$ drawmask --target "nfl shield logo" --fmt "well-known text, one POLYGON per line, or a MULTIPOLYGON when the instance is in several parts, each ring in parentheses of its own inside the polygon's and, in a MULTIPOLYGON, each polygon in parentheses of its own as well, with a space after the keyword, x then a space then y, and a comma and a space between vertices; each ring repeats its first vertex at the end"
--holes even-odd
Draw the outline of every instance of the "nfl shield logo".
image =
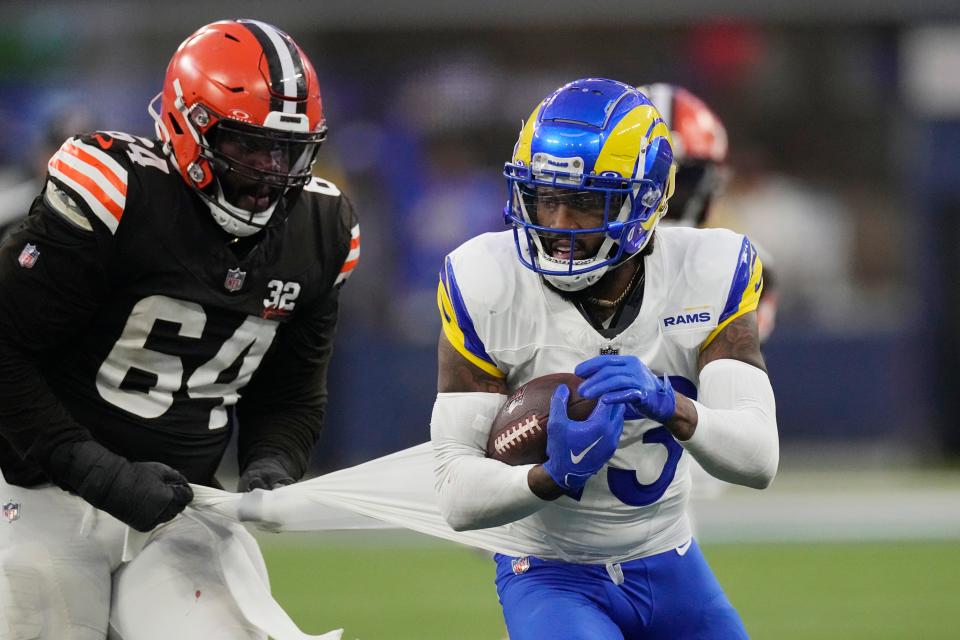
POLYGON ((601 347, 599 351, 599 355, 618 355, 620 351, 619 346, 615 345, 610 345, 601 347))
POLYGON ((522 557, 520 558, 516 558, 511 561, 512 570, 515 575, 520 575, 527 572, 531 565, 529 557, 522 557))
POLYGON ((228 270, 224 284, 225 288, 228 292, 236 292, 242 288, 245 278, 246 273, 238 268, 228 270))
POLYGON ((2 506, 2 514, 4 519, 11 523, 20 518, 20 507, 19 503, 15 503, 11 501, 2 506))
POLYGON ((18 261, 21 267, 26 268, 32 268, 36 262, 40 254, 39 251, 35 245, 27 243, 19 254, 18 261))

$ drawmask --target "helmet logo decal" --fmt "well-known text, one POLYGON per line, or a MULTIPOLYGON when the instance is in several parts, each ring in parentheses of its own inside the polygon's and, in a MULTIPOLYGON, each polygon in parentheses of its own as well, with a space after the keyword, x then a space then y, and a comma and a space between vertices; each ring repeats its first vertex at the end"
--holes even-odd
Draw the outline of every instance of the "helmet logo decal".
POLYGON ((233 109, 228 113, 232 118, 243 121, 250 121, 251 117, 249 113, 240 109, 233 109))

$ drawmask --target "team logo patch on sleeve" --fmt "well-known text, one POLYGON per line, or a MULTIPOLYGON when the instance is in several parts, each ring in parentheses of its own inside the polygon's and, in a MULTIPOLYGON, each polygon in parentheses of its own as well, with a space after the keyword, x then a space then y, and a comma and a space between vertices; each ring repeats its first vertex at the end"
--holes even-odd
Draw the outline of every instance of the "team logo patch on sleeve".
POLYGON ((19 519, 20 515, 20 504, 11 501, 2 505, 2 516, 7 522, 11 523, 19 519))
POLYGON ((18 256, 18 262, 21 267, 29 269, 35 265, 39 257, 40 253, 35 245, 27 243, 18 256))

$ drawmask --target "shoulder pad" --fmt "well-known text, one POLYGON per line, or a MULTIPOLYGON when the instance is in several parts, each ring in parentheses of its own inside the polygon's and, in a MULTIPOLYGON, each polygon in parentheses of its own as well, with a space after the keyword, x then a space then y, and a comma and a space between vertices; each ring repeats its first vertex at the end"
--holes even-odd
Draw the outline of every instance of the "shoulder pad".
POLYGON ((360 227, 351 202, 333 182, 313 176, 310 181, 304 186, 300 198, 304 200, 308 210, 319 216, 321 229, 336 230, 328 237, 337 239, 328 248, 345 257, 335 268, 339 269, 333 285, 339 287, 350 277, 360 260, 360 227))
POLYGON ((731 321, 757 308, 763 285, 763 266, 756 249, 746 236, 724 229, 709 229, 705 230, 692 230, 696 234, 686 246, 685 268, 689 274, 695 275, 697 281, 708 282, 711 288, 718 292, 719 312, 717 319, 717 326, 703 342, 703 347, 709 344, 731 321))
POLYGON ((98 131, 67 139, 48 162, 48 173, 51 179, 66 190, 73 201, 104 224, 111 233, 115 233, 126 206, 131 171, 136 171, 135 165, 156 169, 169 175, 169 164, 156 148, 153 141, 120 132, 108 132, 98 131))
POLYGON ((487 373, 496 377, 505 377, 488 353, 481 337, 492 317, 507 309, 516 286, 516 267, 521 267, 513 252, 512 234, 507 232, 483 234, 465 243, 448 255, 441 270, 437 296, 443 330, 451 344, 469 361, 487 373))
POLYGON ((525 268, 519 263, 511 231, 496 233, 485 233, 466 242, 449 254, 445 261, 442 275, 453 275, 460 293, 474 313, 496 314, 506 310, 510 305, 516 288, 518 271, 525 268))

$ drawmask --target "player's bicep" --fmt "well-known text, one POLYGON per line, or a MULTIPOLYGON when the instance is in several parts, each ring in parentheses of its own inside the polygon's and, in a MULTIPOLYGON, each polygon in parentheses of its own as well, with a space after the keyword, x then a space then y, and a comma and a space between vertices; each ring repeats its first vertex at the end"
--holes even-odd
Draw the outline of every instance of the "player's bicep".
POLYGON ((108 279, 104 264, 108 247, 101 243, 96 234, 65 218, 63 214, 52 210, 46 202, 38 200, 25 224, 9 237, 0 250, 0 326, 4 337, 23 348, 45 349, 54 347, 64 338, 82 330, 108 288, 108 279))
POLYGON ((492 375, 471 362, 465 357, 452 345, 445 332, 441 331, 438 342, 438 393, 475 392, 481 392, 501 394, 507 394, 506 381, 504 377, 492 375))
POLYGON ((451 392, 475 392, 506 393, 505 375, 495 363, 474 324, 455 275, 451 258, 447 256, 438 287, 437 300, 442 329, 438 344, 438 391, 442 393, 451 392))
POLYGON ((698 370, 702 370, 708 363, 722 359, 731 359, 740 361, 766 371, 765 363, 760 347, 759 332, 757 322, 756 311, 750 311, 735 318, 722 329, 700 353, 698 361, 698 370))

